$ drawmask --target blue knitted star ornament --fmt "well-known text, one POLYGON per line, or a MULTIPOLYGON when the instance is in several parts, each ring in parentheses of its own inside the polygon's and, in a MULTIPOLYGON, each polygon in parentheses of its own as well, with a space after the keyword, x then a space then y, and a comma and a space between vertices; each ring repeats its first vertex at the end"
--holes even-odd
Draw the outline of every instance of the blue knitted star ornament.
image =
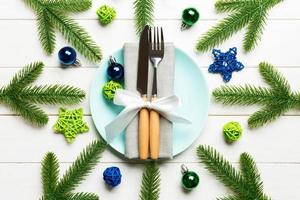
POLYGON ((121 182, 121 180, 122 176, 119 168, 117 167, 110 167, 106 169, 103 173, 103 178, 106 184, 112 187, 114 187, 120 184, 121 182))
POLYGON ((219 50, 215 49, 213 49, 214 61, 214 63, 209 66, 208 71, 211 73, 219 73, 222 75, 224 82, 229 82, 232 77, 232 73, 235 71, 239 71, 243 69, 245 67, 244 66, 241 62, 237 61, 236 54, 237 56, 237 49, 236 47, 232 47, 234 48, 230 48, 227 52, 224 53, 219 50))

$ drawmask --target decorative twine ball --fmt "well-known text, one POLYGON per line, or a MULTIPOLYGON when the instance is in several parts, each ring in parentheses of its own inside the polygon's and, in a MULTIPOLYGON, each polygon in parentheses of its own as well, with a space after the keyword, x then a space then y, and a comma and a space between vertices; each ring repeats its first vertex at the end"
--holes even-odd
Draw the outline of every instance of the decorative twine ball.
POLYGON ((102 89, 102 93, 105 99, 110 100, 108 101, 113 101, 115 93, 117 89, 123 89, 123 88, 122 84, 116 81, 111 80, 111 81, 108 82, 104 85, 102 89))
POLYGON ((120 184, 121 182, 121 180, 122 176, 119 168, 117 167, 108 167, 110 168, 106 168, 106 169, 103 173, 103 178, 105 182, 108 186, 114 187, 120 184))
POLYGON ((110 23, 114 20, 116 16, 116 12, 114 8, 107 5, 104 5, 97 9, 96 13, 98 16, 99 20, 102 25, 106 25, 110 23))
POLYGON ((231 143, 236 141, 240 139, 242 135, 243 130, 240 124, 237 122, 232 121, 225 124, 223 128, 223 132, 225 139, 228 143, 231 143))

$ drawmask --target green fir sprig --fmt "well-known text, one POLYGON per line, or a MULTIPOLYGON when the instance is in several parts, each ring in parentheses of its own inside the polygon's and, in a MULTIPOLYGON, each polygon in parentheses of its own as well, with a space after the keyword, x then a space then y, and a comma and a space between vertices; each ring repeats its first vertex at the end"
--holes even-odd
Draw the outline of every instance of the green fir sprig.
POLYGON ((69 168, 60 180, 59 177, 59 163, 57 158, 55 154, 50 152, 46 154, 42 162, 42 175, 43 195, 40 200, 52 200, 56 199, 73 200, 98 200, 99 198, 96 194, 83 192, 76 192, 74 191, 85 178, 98 162, 100 158, 101 154, 105 149, 107 145, 103 140, 99 140, 93 142, 85 148, 75 161, 69 168))
POLYGON ((135 21, 136 33, 139 34, 140 34, 146 25, 152 25, 154 20, 154 13, 153 15, 154 9, 154 0, 135 0, 134 3, 134 9, 135 21))
POLYGON ((84 56, 91 61, 97 62, 101 60, 102 56, 100 48, 96 44, 85 30, 76 22, 70 18, 65 15, 71 13, 76 13, 88 10, 92 4, 91 0, 24 0, 26 4, 32 8, 35 12, 37 17, 37 23, 39 38, 41 43, 44 50, 47 54, 52 54, 55 48, 55 30, 58 30, 67 41, 72 45, 84 56))
POLYGON ((15 75, 7 86, 0 88, 0 103, 4 104, 11 108, 15 112, 26 120, 34 125, 39 126, 44 126, 48 121, 48 117, 45 112, 34 104, 50 104, 48 105, 63 104, 65 105, 70 104, 76 104, 82 101, 85 97, 85 92, 78 88, 66 85, 58 85, 60 84, 50 85, 32 86, 31 84, 41 75, 44 65, 42 62, 36 62, 26 66, 15 75))
POLYGON ((214 90, 213 95, 215 100, 226 105, 240 105, 244 106, 255 105, 255 104, 263 106, 263 108, 251 115, 248 120, 248 124, 250 128, 254 128, 262 126, 265 124, 273 121, 291 109, 300 109, 300 92, 292 92, 289 84, 287 80, 270 64, 262 62, 264 63, 260 63, 259 68, 260 73, 265 82, 270 86, 269 88, 263 87, 256 87, 251 85, 239 86, 223 86, 214 90))
POLYGON ((142 180, 140 192, 140 200, 157 200, 159 199, 160 191, 160 172, 158 167, 156 163, 152 162, 145 164, 145 168, 142 176, 142 180))
POLYGON ((221 182, 232 191, 232 194, 226 197, 218 198, 218 200, 266 200, 272 200, 267 196, 266 196, 263 190, 263 183, 261 179, 260 175, 254 160, 250 155, 246 153, 242 153, 240 157, 240 172, 236 169, 219 153, 213 148, 209 146, 200 145, 197 149, 197 155, 200 160, 205 166, 208 171, 215 175, 220 182, 221 182))
POLYGON ((261 38, 266 21, 269 10, 279 3, 284 0, 218 0, 215 5, 216 10, 219 12, 232 12, 229 16, 221 21, 202 36, 197 43, 196 47, 198 51, 202 52, 210 50, 222 43, 230 37, 236 32, 247 26, 247 31, 243 43, 244 50, 247 52, 251 51, 257 45, 261 38))

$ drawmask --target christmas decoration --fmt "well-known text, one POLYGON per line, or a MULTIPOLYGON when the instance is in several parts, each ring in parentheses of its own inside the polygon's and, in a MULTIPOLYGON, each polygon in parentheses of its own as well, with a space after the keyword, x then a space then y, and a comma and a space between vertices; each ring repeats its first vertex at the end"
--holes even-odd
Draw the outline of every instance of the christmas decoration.
POLYGON ((110 167, 106 169, 103 173, 103 178, 106 184, 111 187, 114 187, 120 184, 121 182, 121 180, 122 176, 119 168, 117 167, 110 167))
POLYGON ((134 9, 135 21, 136 33, 139 34, 140 34, 146 25, 152 25, 154 20, 153 11, 154 13, 154 0, 135 0, 134 3, 134 9))
POLYGON ((53 128, 56 133, 60 133, 64 134, 65 138, 70 145, 75 139, 77 134, 83 133, 88 131, 89 129, 87 122, 83 122, 83 110, 81 107, 80 109, 68 110, 60 107, 58 115, 58 119, 53 128))
POLYGON ((57 29, 68 42, 73 46, 84 56, 91 61, 97 62, 101 60, 102 56, 100 49, 97 45, 83 28, 78 25, 74 20, 66 16, 66 14, 80 12, 88 10, 92 4, 91 0, 61 0, 57 1, 49 0, 24 0, 28 6, 33 9, 37 16, 37 22, 39 38, 43 48, 47 54, 52 54, 54 50, 55 46, 55 29, 57 29))
POLYGON ((10 82, 8 86, 2 87, 0 89, 0 102, 6 105, 26 120, 32 124, 40 127, 45 125, 48 121, 48 117, 45 112, 34 104, 51 104, 49 105, 62 104, 66 105, 69 104, 76 104, 82 101, 85 97, 85 92, 75 87, 64 85, 54 84, 56 85, 48 85, 32 86, 31 84, 41 75, 43 68, 44 64, 41 62, 37 62, 28 65, 17 73, 10 82))
POLYGON ((254 113, 248 120, 248 124, 250 128, 254 128, 262 126, 267 123, 273 121, 282 115, 286 112, 291 109, 299 109, 300 101, 300 92, 292 92, 289 84, 287 80, 270 64, 262 62, 259 66, 259 70, 262 77, 266 83, 270 85, 270 88, 258 87, 247 85, 245 87, 237 86, 225 86, 218 88, 213 91, 213 95, 216 101, 228 105, 243 105, 247 106, 257 104, 265 107, 254 113))
POLYGON ((249 154, 245 153, 241 154, 240 159, 240 171, 236 170, 227 160, 214 149, 212 147, 200 145, 197 150, 197 154, 202 163, 206 166, 206 169, 216 176, 219 181, 221 182, 233 192, 228 197, 218 198, 220 200, 244 200, 248 199, 263 200, 270 200, 270 198, 264 194, 263 187, 263 183, 261 180, 260 175, 254 160, 249 154))
POLYGON ((115 93, 117 89, 123 89, 123 85, 118 82, 112 80, 108 82, 103 86, 102 91, 102 93, 105 99, 110 100, 108 101, 113 101, 115 93))
POLYGON ((64 47, 60 49, 58 53, 58 57, 60 61, 63 66, 68 66, 72 65, 77 66, 81 66, 80 62, 77 58, 77 54, 75 50, 71 47, 64 47))
POLYGON ((241 125, 237 122, 229 122, 225 124, 223 128, 223 132, 225 139, 228 143, 231 143, 236 141, 240 139, 242 135, 243 130, 242 129, 241 125))
POLYGON ((182 13, 182 21, 181 30, 187 29, 188 28, 194 25, 198 20, 200 15, 198 11, 194 8, 186 8, 182 13))
POLYGON ((69 168, 65 173, 62 178, 59 179, 59 163, 55 154, 50 152, 46 154, 46 155, 42 161, 42 174, 41 172, 42 179, 43 191, 43 195, 40 199, 47 200, 51 199, 80 200, 98 200, 99 198, 96 194, 83 192, 78 192, 74 191, 79 184, 83 181, 85 177, 93 168, 97 164, 101 154, 105 149, 107 144, 103 140, 99 140, 93 142, 85 148, 75 161, 69 168))
POLYGON ((153 162, 148 162, 150 163, 146 163, 144 171, 142 177, 142 179, 140 191, 140 200, 158 200, 160 195, 160 172, 158 167, 157 164, 153 162))
POLYGON ((111 57, 110 56, 109 67, 107 69, 107 74, 108 78, 116 81, 123 81, 124 77, 124 69, 123 65, 122 65, 119 63, 117 63, 115 58, 111 57))
POLYGON ((241 62, 237 61, 236 54, 237 56, 237 48, 233 47, 235 48, 231 48, 225 53, 223 53, 219 50, 214 49, 212 53, 213 53, 214 57, 214 63, 209 66, 208 71, 211 73, 219 73, 222 75, 224 82, 228 82, 230 81, 232 77, 232 73, 235 71, 239 71, 243 69, 245 67, 244 66, 241 62))
POLYGON ((185 165, 181 165, 181 167, 183 175, 181 181, 182 185, 184 189, 189 191, 193 189, 198 186, 200 179, 198 175, 194 172, 193 171, 189 171, 187 167, 185 165))
POLYGON ((196 47, 198 51, 202 52, 207 51, 212 49, 226 40, 230 37, 236 32, 243 28, 243 27, 247 26, 247 31, 244 40, 243 47, 246 52, 252 51, 259 41, 263 32, 264 26, 266 22, 268 11, 283 0, 223 0, 218 0, 215 5, 216 10, 219 12, 231 12, 233 13, 224 19, 206 33, 200 39, 197 43, 196 47))
POLYGON ((110 23, 114 20, 116 16, 116 12, 114 8, 107 5, 105 5, 101 6, 101 7, 97 9, 96 13, 98 16, 98 18, 100 22, 102 25, 106 25, 110 23))

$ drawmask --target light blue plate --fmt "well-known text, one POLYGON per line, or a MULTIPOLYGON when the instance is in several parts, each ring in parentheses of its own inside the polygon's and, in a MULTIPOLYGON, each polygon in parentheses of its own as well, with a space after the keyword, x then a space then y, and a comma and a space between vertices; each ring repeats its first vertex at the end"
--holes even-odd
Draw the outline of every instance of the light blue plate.
MULTIPOLYGON (((174 124, 173 135, 173 155, 175 156, 188 148, 199 136, 205 124, 208 115, 209 99, 209 95, 207 85, 204 77, 197 65, 188 55, 176 47, 175 83, 174 93, 179 96, 182 102, 182 106, 176 112, 180 114, 192 122, 192 124, 174 124)), ((101 91, 103 86, 107 81, 106 74, 106 70, 108 66, 108 58, 102 61, 102 63, 96 72, 95 79, 91 85, 90 98, 90 104, 92 117, 95 125, 102 138, 106 140, 105 126, 115 118, 122 108, 107 102, 102 95, 101 91)), ((118 152, 124 155, 125 149, 125 133, 123 132, 109 144, 110 146, 118 152)), ((114 53, 113 55, 119 63, 124 64, 123 53, 123 48, 114 53)))

